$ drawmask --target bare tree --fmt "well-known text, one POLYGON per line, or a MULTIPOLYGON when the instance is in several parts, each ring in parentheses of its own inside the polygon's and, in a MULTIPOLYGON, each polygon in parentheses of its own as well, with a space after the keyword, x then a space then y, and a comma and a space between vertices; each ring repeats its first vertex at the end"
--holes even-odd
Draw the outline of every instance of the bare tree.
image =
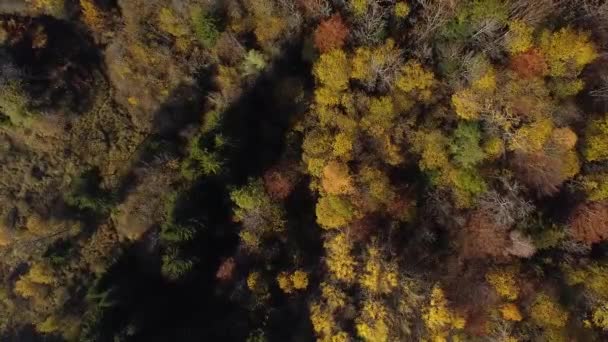
POLYGON ((536 251, 536 249, 532 241, 529 237, 523 235, 520 231, 515 230, 510 232, 509 236, 512 243, 512 245, 507 248, 507 252, 511 255, 523 258, 528 258, 534 255, 536 251))
POLYGON ((525 219, 534 211, 534 207, 531 203, 520 196, 523 188, 519 183, 510 180, 502 176, 500 179, 502 191, 491 190, 483 194, 479 200, 479 207, 490 215, 496 224, 509 227, 513 226, 517 222, 525 219))
POLYGON ((414 33, 417 43, 420 43, 431 38, 438 29, 443 26, 453 16, 457 1, 451 0, 416 0, 422 9, 420 12, 420 22, 414 27, 414 33))

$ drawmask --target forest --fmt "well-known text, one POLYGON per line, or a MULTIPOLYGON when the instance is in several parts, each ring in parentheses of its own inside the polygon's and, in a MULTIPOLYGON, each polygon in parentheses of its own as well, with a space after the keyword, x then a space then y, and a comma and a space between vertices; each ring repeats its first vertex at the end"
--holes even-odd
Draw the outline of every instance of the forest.
POLYGON ((595 342, 608 341, 608 0, 0 0, 0 340, 10 342, 126 342, 130 341, 359 342, 595 342))

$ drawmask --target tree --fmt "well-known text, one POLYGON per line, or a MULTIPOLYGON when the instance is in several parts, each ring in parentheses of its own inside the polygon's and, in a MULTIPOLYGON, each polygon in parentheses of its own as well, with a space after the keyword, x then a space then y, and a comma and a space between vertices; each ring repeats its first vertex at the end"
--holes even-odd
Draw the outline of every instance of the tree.
POLYGON ((517 299, 519 295, 520 290, 517 281, 517 277, 519 270, 515 267, 509 267, 505 268, 499 268, 493 269, 487 273, 485 277, 487 281, 491 284, 495 291, 502 297, 507 300, 513 301, 517 299))
POLYGON ((532 48, 533 44, 533 34, 534 28, 522 21, 517 19, 509 22, 509 30, 507 34, 506 40, 507 50, 511 55, 515 55, 526 52, 532 48))
POLYGON ((480 145, 481 137, 481 133, 479 127, 476 123, 472 123, 460 122, 453 134, 453 139, 450 148, 454 161, 463 167, 467 168, 475 166, 485 158, 485 154, 480 145))
POLYGON ((426 327, 429 331, 431 337, 436 341, 445 341, 451 330, 458 330, 464 328, 466 322, 464 318, 458 315, 449 308, 449 304, 441 287, 437 284, 432 287, 430 302, 423 310, 423 315, 422 317, 426 327))
POLYGON ((350 66, 346 54, 341 50, 335 49, 321 55, 315 64, 313 70, 315 76, 321 85, 327 87, 329 91, 336 92, 345 91, 348 87, 348 79, 350 72, 350 66))
POLYGON ((190 10, 190 18, 191 24, 196 38, 204 47, 209 48, 213 47, 218 39, 220 35, 220 33, 217 27, 217 20, 208 13, 200 6, 193 6, 190 10))
POLYGON ((570 217, 569 225, 571 234, 575 240, 588 244, 596 243, 608 239, 608 202, 604 201, 603 202, 585 203, 579 204, 574 210, 570 217))
POLYGON ((325 262, 331 276, 337 280, 347 283, 353 283, 356 278, 356 268, 358 264, 351 253, 352 247, 351 243, 348 238, 344 233, 340 232, 336 234, 328 237, 324 243, 326 253, 325 262))
POLYGON ((552 297, 545 293, 539 293, 536 297, 531 307, 529 312, 533 322, 542 327, 547 328, 560 328, 564 327, 568 319, 569 315, 552 297))
POLYGON ((321 184, 324 190, 329 194, 333 195, 348 194, 354 192, 354 184, 347 164, 335 161, 331 161, 323 168, 323 176, 321 180, 321 184))
POLYGON ((600 161, 608 159, 608 113, 603 118, 592 120, 587 126, 585 133, 585 144, 583 153, 587 161, 600 161))
POLYGON ((316 208, 317 223, 323 228, 328 229, 344 227, 345 226, 359 216, 359 213, 349 200, 343 197, 335 195, 328 195, 320 198, 317 203, 316 208))
POLYGON ((316 29, 314 33, 314 44, 321 53, 325 53, 333 49, 341 49, 344 45, 349 32, 348 28, 344 23, 340 15, 339 14, 335 14, 328 19, 321 22, 316 29))
POLYGON ((470 216, 466 225, 462 231, 460 236, 462 256, 467 259, 476 258, 499 257, 504 257, 509 246, 509 241, 507 237, 507 227, 496 224, 487 213, 480 211, 474 211, 470 216))
POLYGON ((521 53, 511 57, 509 67, 520 77, 526 79, 542 76, 548 74, 548 67, 546 62, 541 52, 537 49, 532 49, 526 52, 521 53))
POLYGON ((528 153, 516 152, 512 160, 512 164, 518 178, 522 182, 533 189, 537 190, 542 195, 549 195, 554 194, 559 191, 559 188, 565 179, 562 174, 563 163, 559 158, 548 156, 542 152, 528 153))
POLYGON ((576 76, 580 73, 585 66, 593 61, 597 58, 598 54, 594 45, 591 41, 588 33, 581 31, 577 31, 569 27, 565 27, 553 33, 547 31, 543 32, 540 39, 540 48, 546 59, 549 69, 549 75, 553 77, 576 76))

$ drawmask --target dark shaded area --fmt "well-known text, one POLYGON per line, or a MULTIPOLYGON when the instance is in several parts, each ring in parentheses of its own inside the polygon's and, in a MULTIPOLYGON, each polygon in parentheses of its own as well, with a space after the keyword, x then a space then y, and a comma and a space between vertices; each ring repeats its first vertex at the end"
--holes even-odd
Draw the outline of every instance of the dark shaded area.
MULTIPOLYGON (((128 341, 243 341, 260 322, 251 322, 249 310, 230 298, 232 287, 240 284, 220 284, 215 277, 218 266, 224 258, 234 255, 238 242, 238 225, 232 222, 232 204, 229 197, 231 186, 244 184, 251 177, 258 177, 278 160, 285 148, 285 134, 292 116, 301 110, 291 98, 279 100, 284 79, 306 78, 310 74, 308 66, 299 60, 300 45, 288 48, 288 53, 254 83, 237 102, 224 113, 222 133, 231 143, 231 148, 226 157, 226 166, 220 176, 204 178, 182 193, 178 199, 175 215, 181 222, 197 222, 200 227, 196 238, 185 247, 186 253, 199 261, 186 279, 173 283, 161 278, 158 250, 150 247, 153 236, 131 246, 103 279, 101 288, 113 288, 113 298, 117 305, 104 313, 98 341, 111 341, 113 335, 125 330, 129 324, 135 323, 138 328, 128 341)), ((201 105, 194 88, 180 87, 171 97, 171 102, 164 105, 155 116, 155 134, 142 151, 139 164, 159 151, 174 150, 180 129, 193 122, 201 105)), ((314 201, 306 193, 306 185, 303 181, 287 203, 288 212, 294 216, 289 230, 301 237, 301 244, 317 244, 306 257, 317 256, 321 249, 317 230, 307 229, 314 224, 314 201)), ((292 340, 299 330, 311 331, 303 301, 269 313, 269 321, 272 325, 273 340, 292 340), (305 329, 292 329, 297 321, 305 329)))
POLYGON ((4 23, 4 28, 12 38, 9 43, 8 51, 17 67, 22 73, 26 92, 33 102, 33 106, 37 109, 51 112, 68 109, 74 113, 82 113, 91 107, 96 90, 97 80, 101 75, 101 58, 100 51, 94 46, 92 38, 83 30, 79 30, 76 24, 46 16, 36 18, 12 16, 0 16, 4 23))

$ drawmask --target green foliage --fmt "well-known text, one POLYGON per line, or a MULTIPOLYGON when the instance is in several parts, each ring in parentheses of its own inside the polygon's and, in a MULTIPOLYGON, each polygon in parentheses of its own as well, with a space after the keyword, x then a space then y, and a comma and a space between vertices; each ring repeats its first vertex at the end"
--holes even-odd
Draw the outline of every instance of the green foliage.
POLYGON ((113 194, 100 188, 100 184, 102 180, 97 169, 87 171, 73 180, 70 191, 64 194, 64 201, 69 205, 80 210, 89 211, 98 215, 102 215, 108 213, 114 205, 115 199, 113 194))
POLYGON ((442 37, 449 40, 463 40, 472 35, 484 21, 489 20, 495 21, 500 25, 506 24, 509 12, 506 3, 500 0, 467 0, 463 5, 458 7, 455 17, 444 26, 440 32, 442 37))
POLYGON ((218 29, 218 21, 201 7, 199 6, 193 6, 190 11, 190 18, 194 33, 196 38, 204 47, 209 48, 213 47, 219 37, 220 33, 218 29))
POLYGON ((164 253, 162 257, 161 272, 164 276, 171 280, 177 280, 181 278, 191 271, 194 266, 195 262, 189 259, 184 259, 180 254, 179 249, 171 247, 167 249, 164 253))
MULTIPOLYGON (((201 176, 210 176, 220 174, 224 166, 224 162, 221 156, 228 144, 225 138, 220 134, 206 134, 202 133, 192 138, 189 145, 188 156, 182 163, 181 170, 182 175, 188 180, 193 180, 201 176)), ((211 122, 207 129, 217 125, 217 123, 211 122)), ((216 120, 213 116, 210 120, 216 120)))
POLYGON ((452 142, 450 145, 450 150, 456 163, 465 168, 469 168, 474 166, 481 162, 485 157, 485 153, 480 145, 481 137, 481 132, 477 123, 460 122, 453 134, 452 142))

